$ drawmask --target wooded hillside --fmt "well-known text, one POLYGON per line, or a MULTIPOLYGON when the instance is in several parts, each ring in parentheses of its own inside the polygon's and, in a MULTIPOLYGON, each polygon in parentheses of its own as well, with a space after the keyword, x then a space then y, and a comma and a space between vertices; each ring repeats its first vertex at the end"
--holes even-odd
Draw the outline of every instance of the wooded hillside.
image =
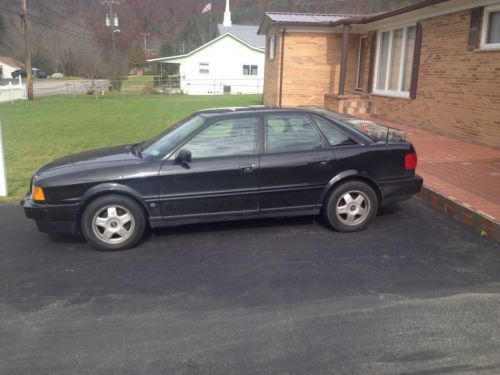
MULTIPOLYGON (((109 13, 108 7, 103 5, 101 0, 28 0, 28 8, 31 31, 31 42, 33 49, 33 65, 51 72, 60 71, 67 75, 102 76, 109 75, 108 63, 112 55, 112 44, 111 29, 105 26, 106 13, 109 13)), ((118 16, 120 32, 115 33, 116 54, 122 72, 136 63, 138 49, 142 48, 148 57, 183 53, 192 50, 210 39, 209 14, 201 14, 202 7, 210 0, 120 0, 119 5, 112 7, 118 16), (129 56, 135 56, 133 64, 129 64, 129 56), (144 34, 148 34, 145 46, 144 34)), ((237 24, 259 24, 265 10, 280 11, 362 14, 377 12, 391 9, 417 2, 418 0, 253 0, 231 0, 232 21, 237 24)), ((22 37, 19 24, 18 0, 0 0, 0 55, 8 55, 23 60, 22 37)), ((222 22, 225 0, 213 0, 213 33, 215 33, 216 24, 222 22)))

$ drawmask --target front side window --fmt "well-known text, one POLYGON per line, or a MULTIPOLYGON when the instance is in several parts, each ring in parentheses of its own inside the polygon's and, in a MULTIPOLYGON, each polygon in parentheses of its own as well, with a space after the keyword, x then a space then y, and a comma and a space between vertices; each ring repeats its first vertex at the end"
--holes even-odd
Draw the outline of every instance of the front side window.
POLYGON ((485 7, 483 15, 482 31, 481 36, 481 48, 500 48, 500 4, 492 6, 485 7))
POLYGON ((183 147, 191 152, 193 160, 203 158, 243 155, 249 155, 257 153, 257 127, 259 121, 257 117, 249 117, 247 118, 235 118, 220 120, 209 126, 193 138, 183 147))
POLYGON ((331 146, 352 145, 357 143, 349 137, 345 135, 337 129, 336 129, 334 125, 325 119, 319 116, 312 115, 314 121, 326 138, 331 146))
POLYGON ((408 97, 410 88, 413 60, 415 46, 416 26, 407 26, 381 32, 378 41, 378 46, 377 61, 375 73, 375 85, 374 92, 393 95, 408 97))
POLYGON ((267 153, 273 153, 283 152, 306 151, 321 148, 321 138, 309 119, 306 115, 284 115, 280 116, 271 116, 266 119, 266 137, 267 153))

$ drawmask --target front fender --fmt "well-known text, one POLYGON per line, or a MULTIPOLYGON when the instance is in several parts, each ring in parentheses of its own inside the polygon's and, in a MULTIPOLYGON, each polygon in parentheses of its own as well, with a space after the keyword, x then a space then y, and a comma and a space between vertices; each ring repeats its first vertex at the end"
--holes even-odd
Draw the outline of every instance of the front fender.
POLYGON ((82 199, 83 204, 87 203, 91 200, 98 196, 106 194, 114 193, 126 195, 131 197, 138 201, 144 208, 148 213, 148 208, 142 196, 137 191, 132 188, 128 186, 117 183, 103 183, 94 186, 89 189, 83 194, 82 199))

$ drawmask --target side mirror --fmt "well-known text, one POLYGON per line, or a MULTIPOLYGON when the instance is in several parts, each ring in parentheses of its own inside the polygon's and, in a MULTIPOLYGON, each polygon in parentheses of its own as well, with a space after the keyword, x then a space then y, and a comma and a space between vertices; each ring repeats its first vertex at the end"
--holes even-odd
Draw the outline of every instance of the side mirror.
POLYGON ((192 160, 192 155, 190 151, 186 149, 182 149, 177 153, 176 158, 176 162, 180 163, 180 164, 189 168, 189 164, 192 160))

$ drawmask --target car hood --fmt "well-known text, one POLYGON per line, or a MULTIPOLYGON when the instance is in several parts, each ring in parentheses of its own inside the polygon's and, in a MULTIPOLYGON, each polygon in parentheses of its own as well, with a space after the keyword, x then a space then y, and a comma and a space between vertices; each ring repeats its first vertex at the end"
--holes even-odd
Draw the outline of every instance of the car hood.
POLYGON ((97 149, 74 154, 54 160, 43 167, 38 172, 38 173, 64 168, 72 167, 75 168, 104 163, 115 163, 120 164, 123 162, 128 162, 139 159, 139 157, 131 152, 132 145, 123 145, 119 146, 97 149))

